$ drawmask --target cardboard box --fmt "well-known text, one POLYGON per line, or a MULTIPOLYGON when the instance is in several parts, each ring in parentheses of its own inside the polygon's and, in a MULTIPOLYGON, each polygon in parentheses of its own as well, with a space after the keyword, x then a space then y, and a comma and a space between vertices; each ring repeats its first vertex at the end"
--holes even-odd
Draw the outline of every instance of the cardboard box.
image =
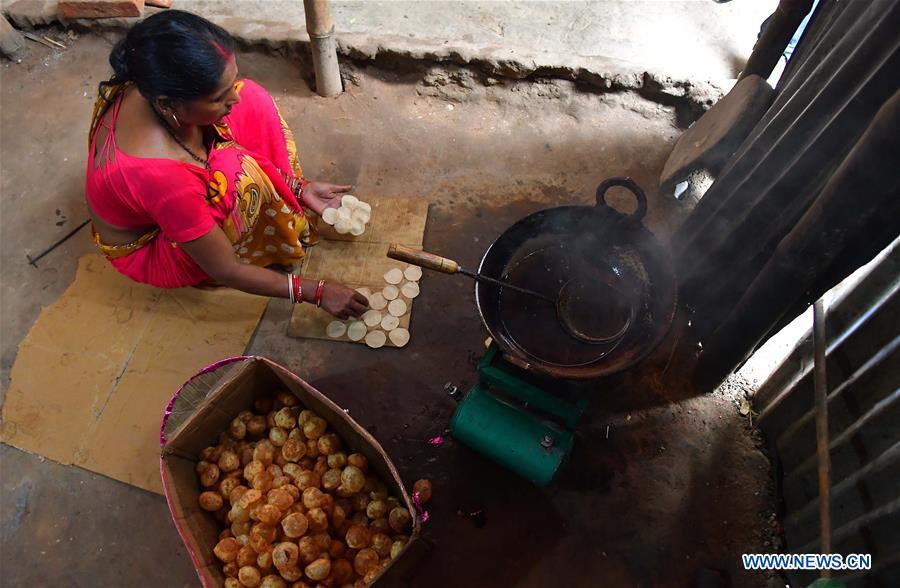
MULTIPOLYGON (((253 400, 258 394, 283 390, 291 391, 304 406, 318 413, 340 437, 345 447, 364 454, 368 460, 370 470, 377 474, 411 513, 417 512, 393 463, 377 441, 337 405, 296 375, 267 359, 260 357, 237 357, 220 362, 201 371, 175 394, 165 414, 160 434, 161 448, 160 467, 163 487, 174 522, 204 587, 222 586, 224 579, 220 563, 212 553, 222 527, 212 514, 199 509, 198 498, 201 490, 195 470, 198 455, 205 447, 217 444, 218 437, 241 410, 252 409, 253 400)), ((393 560, 375 582, 379 587, 400 584, 423 552, 424 544, 420 538, 420 521, 415 517, 409 542, 399 557, 393 560)))

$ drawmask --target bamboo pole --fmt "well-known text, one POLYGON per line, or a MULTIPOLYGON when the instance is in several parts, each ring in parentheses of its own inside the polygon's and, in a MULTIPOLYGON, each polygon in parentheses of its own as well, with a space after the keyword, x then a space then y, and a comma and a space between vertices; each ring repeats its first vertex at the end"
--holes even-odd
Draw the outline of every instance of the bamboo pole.
POLYGON ((316 80, 316 90, 319 95, 327 97, 339 95, 342 91, 342 86, 337 55, 336 40, 334 36, 334 26, 329 6, 327 0, 304 0, 307 30, 309 34, 316 80))

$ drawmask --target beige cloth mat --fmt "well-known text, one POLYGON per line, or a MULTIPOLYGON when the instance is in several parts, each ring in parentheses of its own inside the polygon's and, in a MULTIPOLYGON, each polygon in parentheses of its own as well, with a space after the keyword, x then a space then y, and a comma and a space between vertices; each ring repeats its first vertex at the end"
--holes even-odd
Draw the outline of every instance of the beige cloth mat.
POLYGON ((162 493, 159 470, 159 429, 166 403, 188 378, 210 363, 243 353, 269 300, 224 288, 161 290, 133 282, 117 273, 102 256, 93 254, 81 257, 75 280, 58 301, 44 309, 19 348, 3 410, 2 440, 25 451, 42 455, 65 465, 72 464, 157 493, 162 493))
MULTIPOLYGON (((337 281, 355 288, 366 287, 373 292, 380 291, 387 285, 383 278, 384 274, 392 268, 404 269, 408 264, 390 259, 386 256, 390 243, 397 243, 418 249, 422 249, 428 210, 428 201, 422 198, 382 198, 367 201, 372 205, 371 219, 364 234, 358 237, 337 234, 332 228, 319 219, 318 226, 322 240, 315 246, 308 249, 302 272, 304 277, 337 281)), ((294 308, 288 330, 288 336, 335 341, 353 342, 345 336, 337 339, 329 338, 324 331, 328 323, 336 319, 326 312, 306 304, 301 304, 294 308)), ((411 319, 413 301, 403 298, 407 303, 407 312, 400 320, 400 326, 408 329, 411 319)), ((388 338, 385 347, 395 347, 388 338)), ((355 342, 365 345, 364 341, 355 342)))

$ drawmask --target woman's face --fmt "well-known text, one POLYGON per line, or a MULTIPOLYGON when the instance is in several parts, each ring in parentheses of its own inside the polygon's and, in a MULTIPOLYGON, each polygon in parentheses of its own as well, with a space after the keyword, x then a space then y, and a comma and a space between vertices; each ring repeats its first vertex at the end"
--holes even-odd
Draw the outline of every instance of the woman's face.
POLYGON ((185 123, 200 126, 206 126, 219 122, 222 118, 230 113, 233 106, 241 101, 234 87, 238 77, 238 69, 233 55, 226 63, 219 87, 213 92, 206 96, 188 101, 179 105, 174 108, 175 113, 179 120, 185 123))

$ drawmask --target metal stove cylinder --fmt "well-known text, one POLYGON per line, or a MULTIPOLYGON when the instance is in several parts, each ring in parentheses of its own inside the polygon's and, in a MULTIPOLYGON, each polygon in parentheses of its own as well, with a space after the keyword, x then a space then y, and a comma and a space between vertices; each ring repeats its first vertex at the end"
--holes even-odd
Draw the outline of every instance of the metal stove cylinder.
POLYGON ((523 408, 499 399, 481 386, 474 386, 460 403, 451 422, 451 432, 453 437, 505 467, 540 486, 549 485, 571 451, 573 441, 572 433, 527 411, 523 408))

